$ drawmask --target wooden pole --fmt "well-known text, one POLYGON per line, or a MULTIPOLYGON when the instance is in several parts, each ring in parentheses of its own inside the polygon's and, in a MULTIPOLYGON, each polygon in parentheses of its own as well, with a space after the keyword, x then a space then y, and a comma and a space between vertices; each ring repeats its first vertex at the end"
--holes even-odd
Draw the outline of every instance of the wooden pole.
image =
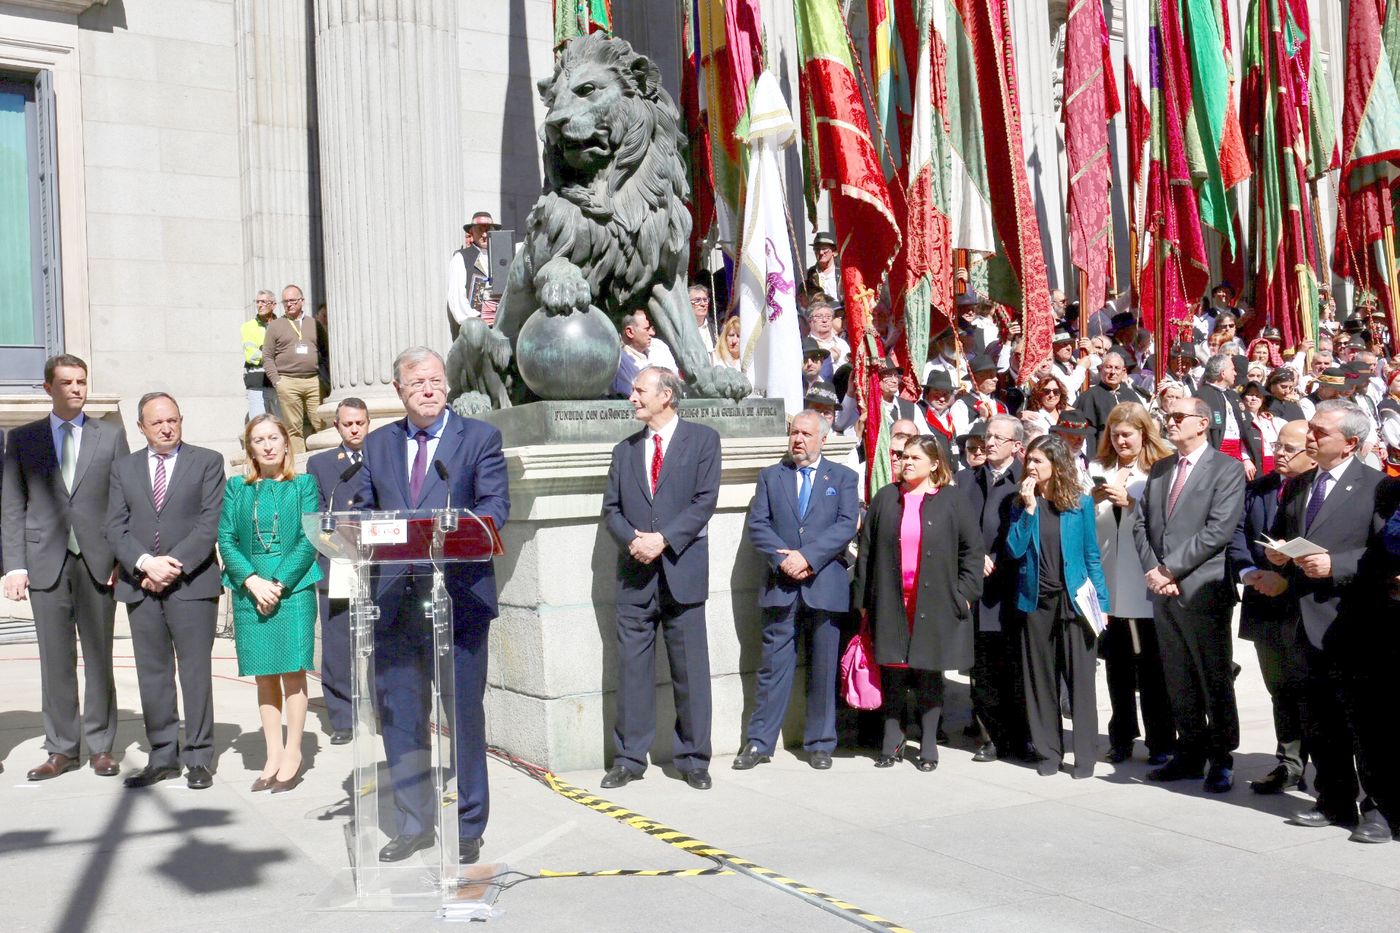
MULTIPOLYGON (((1077 284, 1079 301, 1078 334, 1081 339, 1087 336, 1087 332, 1090 315, 1090 311, 1085 299, 1088 286, 1088 273, 1084 270, 1078 270, 1078 279, 1077 284)), ((1090 378, 1087 366, 1084 373, 1081 391, 1087 391, 1090 386, 1090 378)))
POLYGON ((1387 267, 1386 271, 1390 297, 1390 302, 1387 316, 1392 342, 1396 340, 1397 326, 1397 308, 1400 304, 1400 275, 1397 275, 1396 261, 1395 228, 1393 222, 1385 224, 1384 235, 1387 267))
POLYGON ((1165 243, 1161 237, 1160 232, 1153 237, 1153 275, 1155 304, 1154 339, 1156 350, 1154 365, 1157 371, 1153 373, 1156 381, 1164 377, 1163 362, 1170 358, 1170 349, 1167 345, 1167 315, 1165 295, 1165 243))

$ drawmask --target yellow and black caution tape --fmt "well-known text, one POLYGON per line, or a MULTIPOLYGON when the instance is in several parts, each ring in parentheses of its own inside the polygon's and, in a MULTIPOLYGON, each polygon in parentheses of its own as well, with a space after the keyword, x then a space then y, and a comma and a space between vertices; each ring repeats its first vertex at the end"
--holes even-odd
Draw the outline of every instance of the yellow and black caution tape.
MULTIPOLYGON (((682 850, 732 867, 742 873, 800 897, 817 906, 869 930, 911 933, 908 929, 848 902, 694 838, 562 780, 549 771, 532 766, 524 769, 562 796, 682 850)), ((715 874, 715 869, 703 869, 700 874, 715 874)), ((635 874, 649 874, 645 872, 631 872, 635 874)))
POLYGON ((616 869, 592 871, 579 871, 561 872, 541 869, 538 877, 545 878, 588 877, 693 877, 723 875, 732 875, 736 872, 726 869, 714 867, 701 869, 616 869))

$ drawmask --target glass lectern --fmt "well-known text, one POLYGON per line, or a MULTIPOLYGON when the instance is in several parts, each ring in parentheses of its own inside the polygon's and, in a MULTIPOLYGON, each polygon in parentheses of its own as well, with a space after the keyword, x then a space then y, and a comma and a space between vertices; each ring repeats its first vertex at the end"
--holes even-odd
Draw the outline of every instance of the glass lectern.
POLYGON ((452 563, 489 561, 502 550, 493 522, 462 508, 413 511, 309 513, 303 517, 306 535, 331 561, 331 596, 349 599, 352 653, 353 765, 349 790, 353 813, 348 835, 355 904, 358 909, 435 909, 458 889, 458 829, 454 734, 455 708, 452 605, 445 582, 445 568, 452 563), (374 594, 377 576, 411 572, 418 583, 411 591, 418 608, 400 608, 396 618, 383 618, 374 594), (398 862, 380 861, 381 848, 403 831, 433 842, 398 862), (423 676, 388 675, 388 657, 380 663, 386 676, 377 676, 376 653, 412 651, 423 676), (396 759, 390 768, 382 725, 397 731, 396 759), (414 726, 405 733, 402 720, 411 720, 414 726), (382 717, 381 703, 394 712, 382 717), (404 735, 412 736, 405 754, 404 735))

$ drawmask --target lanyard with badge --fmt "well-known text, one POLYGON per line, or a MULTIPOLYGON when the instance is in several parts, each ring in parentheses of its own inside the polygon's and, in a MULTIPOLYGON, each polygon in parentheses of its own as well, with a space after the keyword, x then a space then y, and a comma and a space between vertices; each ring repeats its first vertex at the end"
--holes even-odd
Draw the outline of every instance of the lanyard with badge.
POLYGON ((297 342, 294 347, 294 352, 299 355, 305 355, 309 354, 310 350, 309 344, 304 340, 302 330, 298 323, 290 318, 285 318, 288 324, 294 331, 297 337, 297 342))

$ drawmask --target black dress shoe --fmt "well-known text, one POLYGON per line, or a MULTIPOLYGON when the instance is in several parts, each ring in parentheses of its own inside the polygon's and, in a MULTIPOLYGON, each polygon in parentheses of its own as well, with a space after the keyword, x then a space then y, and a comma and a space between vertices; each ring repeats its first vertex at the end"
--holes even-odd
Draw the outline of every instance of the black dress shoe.
POLYGON ((1106 762, 1112 764, 1117 764, 1125 762, 1131 759, 1133 750, 1132 746, 1116 746, 1111 748, 1105 757, 1106 762))
POLYGON ((874 763, 874 767, 879 768, 890 768, 897 764, 900 760, 898 756, 892 755, 882 755, 878 756, 874 763))
POLYGON ((1393 838, 1393 831, 1389 823, 1378 809, 1367 812, 1365 820, 1351 833, 1350 841, 1375 844, 1391 842, 1393 838))
POLYGON ((1355 813, 1347 814, 1335 814, 1317 806, 1296 812, 1291 818, 1291 822, 1296 825, 1313 828, 1319 828, 1335 825, 1347 828, 1356 827, 1358 820, 1355 813))
POLYGON ((1150 753, 1147 762, 1151 766, 1156 767, 1164 765, 1171 761, 1172 757, 1172 753, 1162 752, 1150 753))
POLYGON ((404 860, 415 852, 431 847, 434 841, 434 835, 431 831, 416 835, 399 835, 394 838, 380 850, 378 857, 380 862, 396 862, 404 860))
POLYGON ((1251 781, 1249 786, 1254 793, 1266 795, 1275 795, 1294 788, 1303 789, 1301 776, 1290 773, 1286 766, 1280 765, 1262 779, 1251 781))
POLYGON ((346 729, 341 730, 334 730, 329 739, 330 745, 344 745, 348 744, 352 741, 353 735, 352 730, 346 729))
POLYGON ((1166 764, 1147 773, 1147 780, 1155 782, 1169 782, 1187 779, 1200 779, 1204 770, 1204 765, 1199 763, 1195 764, 1184 761, 1178 757, 1172 759, 1166 764))
POLYGON ((128 788, 141 788, 151 786, 161 781, 180 776, 181 768, 164 768, 147 766, 141 770, 124 778, 123 785, 128 788))
POLYGON ((191 789, 206 789, 212 786, 212 773, 208 767, 202 766, 192 766, 188 769, 187 776, 187 786, 191 789))
POLYGON ((692 788, 698 790, 708 790, 712 788, 713 784, 712 779, 708 770, 703 768, 686 771, 684 776, 687 784, 692 788))
POLYGON ((600 782, 602 788, 609 789, 622 787, 634 780, 641 780, 643 775, 632 771, 621 765, 614 765, 605 775, 600 782))
POLYGON ((483 841, 482 837, 473 839, 459 839, 459 864, 467 865, 478 863, 483 841))
POLYGON ((810 767, 817 770, 829 770, 832 766, 832 758, 829 752, 817 751, 810 754, 808 762, 810 767))
POLYGON ((733 770, 749 770, 760 764, 770 762, 771 757, 763 752, 756 743, 748 742, 734 760, 732 766, 733 770))
POLYGON ((998 757, 997 749, 994 743, 988 742, 979 747, 972 757, 973 762, 981 763, 995 761, 998 757))

